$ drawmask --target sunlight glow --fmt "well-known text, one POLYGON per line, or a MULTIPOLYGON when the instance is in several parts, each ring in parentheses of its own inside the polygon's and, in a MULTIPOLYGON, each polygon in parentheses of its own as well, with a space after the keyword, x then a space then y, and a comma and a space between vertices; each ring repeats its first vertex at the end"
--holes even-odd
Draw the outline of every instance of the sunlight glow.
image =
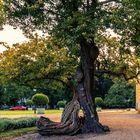
MULTIPOLYGON (((28 40, 23 34, 21 30, 19 28, 15 29, 12 28, 14 27, 7 25, 2 28, 5 28, 1 31, 0 32, 0 42, 4 42, 8 44, 10 46, 11 46, 16 43, 20 43, 24 42, 28 40)), ((0 45, 0 52, 4 51, 6 48, 4 46, 0 45)))

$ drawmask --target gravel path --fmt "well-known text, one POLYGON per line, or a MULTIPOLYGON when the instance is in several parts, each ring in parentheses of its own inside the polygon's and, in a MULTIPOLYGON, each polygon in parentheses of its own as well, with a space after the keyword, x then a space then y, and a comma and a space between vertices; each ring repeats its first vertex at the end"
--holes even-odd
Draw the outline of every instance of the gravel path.
POLYGON ((104 134, 97 135, 95 134, 82 134, 75 136, 48 136, 50 137, 45 136, 41 136, 38 134, 37 133, 33 134, 28 134, 21 137, 15 138, 11 140, 140 140, 140 114, 130 113, 121 113, 117 112, 119 113, 99 113, 101 123, 110 127, 111 131, 111 132, 104 134))

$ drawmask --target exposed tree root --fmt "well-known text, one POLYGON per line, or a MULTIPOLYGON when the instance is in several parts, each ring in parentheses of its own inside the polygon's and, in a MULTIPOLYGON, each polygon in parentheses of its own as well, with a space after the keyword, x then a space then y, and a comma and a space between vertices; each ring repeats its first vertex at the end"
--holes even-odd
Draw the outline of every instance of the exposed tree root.
POLYGON ((82 118, 79 117, 80 104, 79 103, 77 100, 71 100, 73 101, 69 102, 65 108, 64 112, 63 112, 61 121, 60 123, 54 122, 50 120, 47 118, 42 117, 38 120, 37 125, 39 134, 44 135, 67 135, 65 134, 69 135, 73 135, 77 133, 81 128, 82 122, 82 118))
POLYGON ((96 122, 94 122, 94 124, 95 125, 86 123, 86 119, 83 117, 79 117, 80 104, 79 103, 77 100, 73 100, 67 104, 64 111, 62 115, 62 118, 60 123, 58 122, 54 122, 49 119, 44 117, 39 117, 41 118, 37 121, 37 125, 39 134, 44 135, 73 135, 79 133, 83 133, 94 132, 98 133, 100 132, 104 132, 107 127, 103 127, 100 123, 96 122), (88 124, 88 126, 86 125, 84 124, 88 124), (92 129, 93 131, 90 130, 92 129))

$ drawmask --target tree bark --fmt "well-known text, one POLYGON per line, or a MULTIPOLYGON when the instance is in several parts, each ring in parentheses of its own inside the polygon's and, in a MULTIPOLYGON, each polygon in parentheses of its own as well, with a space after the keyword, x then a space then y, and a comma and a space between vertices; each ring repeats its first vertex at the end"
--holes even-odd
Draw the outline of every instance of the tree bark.
POLYGON ((94 63, 98 56, 99 52, 98 48, 95 46, 94 42, 88 42, 84 39, 81 39, 80 43, 81 51, 81 56, 80 65, 77 71, 76 77, 77 85, 77 93, 79 98, 80 104, 84 112, 85 120, 83 125, 81 129, 83 133, 91 132, 100 133, 105 131, 105 127, 104 127, 99 123, 99 119, 96 111, 95 100, 94 101, 95 97, 93 90, 94 88, 94 63))
POLYGON ((77 134, 80 130, 81 126, 82 122, 81 124, 82 119, 80 118, 79 117, 80 104, 79 103, 77 100, 71 100, 73 101, 69 102, 65 108, 65 111, 63 113, 62 118, 60 123, 51 121, 50 119, 42 117, 37 121, 37 125, 39 134, 44 135, 72 135, 77 134))

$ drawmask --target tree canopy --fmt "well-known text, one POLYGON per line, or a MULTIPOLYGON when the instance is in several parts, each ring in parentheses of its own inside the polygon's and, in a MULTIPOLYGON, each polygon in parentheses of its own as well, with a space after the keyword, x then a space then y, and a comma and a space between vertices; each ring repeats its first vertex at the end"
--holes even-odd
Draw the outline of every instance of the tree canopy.
POLYGON ((139 56, 139 47, 140 37, 139 24, 140 20, 138 15, 140 7, 138 5, 138 0, 132 1, 134 0, 116 0, 108 0, 104 1, 92 0, 84 1, 86 0, 61 0, 56 2, 55 0, 44 0, 26 1, 4 0, 4 9, 7 14, 7 24, 17 27, 19 27, 24 30, 26 35, 31 35, 32 31, 37 30, 42 30, 43 33, 47 33, 57 39, 57 43, 62 47, 67 47, 73 52, 79 51, 79 45, 80 39, 84 37, 90 42, 94 40, 96 44, 100 49, 100 55, 98 61, 100 61, 100 69, 104 69, 113 71, 113 73, 117 72, 121 74, 126 79, 130 79, 137 76, 139 73, 139 56), (108 32, 107 34, 107 29, 109 29, 115 33, 116 33, 116 37, 113 38, 108 32))
POLYGON ((66 47, 62 47, 55 44, 51 38, 45 39, 34 38, 29 42, 21 44, 16 44, 12 47, 8 49, 0 55, 1 60, 0 62, 1 68, 0 66, 1 72, 1 77, 2 81, 11 80, 16 82, 16 80, 22 84, 29 82, 36 81, 43 79, 51 79, 49 80, 57 79, 65 81, 73 75, 77 66, 77 58, 68 51, 70 50, 66 47))

